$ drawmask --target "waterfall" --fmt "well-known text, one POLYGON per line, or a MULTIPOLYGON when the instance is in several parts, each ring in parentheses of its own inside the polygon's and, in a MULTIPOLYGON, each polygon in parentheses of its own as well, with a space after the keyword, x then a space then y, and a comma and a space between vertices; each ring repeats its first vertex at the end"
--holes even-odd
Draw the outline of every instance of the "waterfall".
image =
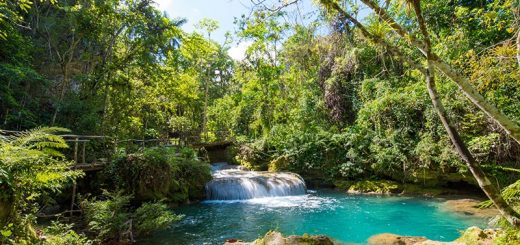
POLYGON ((240 200, 267 197, 302 195, 306 193, 306 187, 304 181, 298 174, 286 172, 274 173, 270 172, 248 171, 235 166, 220 163, 213 165, 213 179, 206 184, 206 192, 208 200, 240 200))

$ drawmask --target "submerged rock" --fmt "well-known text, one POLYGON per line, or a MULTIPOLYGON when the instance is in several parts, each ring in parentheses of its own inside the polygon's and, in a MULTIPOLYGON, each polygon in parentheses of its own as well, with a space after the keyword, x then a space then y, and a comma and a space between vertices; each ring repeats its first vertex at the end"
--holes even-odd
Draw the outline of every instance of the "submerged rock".
POLYGON ((224 245, 333 245, 337 244, 329 238, 325 236, 319 235, 315 235, 311 236, 306 234, 302 236, 297 236, 291 235, 293 236, 284 237, 281 233, 273 231, 269 231, 264 237, 249 243, 238 240, 232 239, 225 242, 224 245))
POLYGON ((480 208, 479 205, 481 201, 475 199, 465 198, 466 199, 461 199, 447 200, 441 205, 441 209, 451 212, 460 213, 460 214, 469 215, 485 218, 489 218, 494 217, 499 214, 498 210, 494 208, 480 208))

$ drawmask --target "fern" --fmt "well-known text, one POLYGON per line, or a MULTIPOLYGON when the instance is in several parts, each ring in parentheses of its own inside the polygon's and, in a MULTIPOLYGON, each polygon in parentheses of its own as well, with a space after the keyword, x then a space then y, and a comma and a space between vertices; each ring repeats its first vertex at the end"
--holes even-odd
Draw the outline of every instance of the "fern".
POLYGON ((70 130, 64 128, 54 127, 39 127, 34 129, 23 132, 18 133, 12 136, 8 136, 8 142, 15 146, 26 147, 30 149, 36 149, 40 150, 49 149, 62 149, 69 148, 65 141, 62 137, 55 134, 70 132, 70 130))
MULTIPOLYGON (((518 203, 520 200, 520 180, 519 180, 514 183, 504 188, 501 193, 505 201, 511 204, 518 203)), ((482 202, 478 205, 482 208, 487 208, 492 206, 494 204, 489 200, 482 202)))
MULTIPOLYGON (((24 233, 24 227, 34 221, 29 217, 33 217, 40 200, 50 198, 50 194, 61 191, 67 184, 78 177, 82 176, 83 172, 70 169, 72 162, 65 160, 60 150, 68 147, 64 139, 56 133, 68 132, 68 130, 61 128, 51 127, 53 128, 38 128, 13 135, 1 135, 2 131, 0 131, 0 184, 4 190, 2 190, 0 201, 6 202, 11 208, 9 220, 11 220, 14 225, 12 232, 9 236, 27 236, 24 233)), ((4 241, 0 238, 0 244, 4 241)))

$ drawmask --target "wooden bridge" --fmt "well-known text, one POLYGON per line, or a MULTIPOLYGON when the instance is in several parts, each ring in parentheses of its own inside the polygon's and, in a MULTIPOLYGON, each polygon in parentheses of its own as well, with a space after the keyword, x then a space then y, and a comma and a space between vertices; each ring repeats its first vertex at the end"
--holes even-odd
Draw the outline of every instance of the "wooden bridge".
POLYGON ((76 135, 68 134, 66 135, 59 135, 69 144, 70 148, 67 156, 76 162, 72 168, 86 171, 97 171, 101 170, 111 161, 113 156, 119 148, 123 148, 128 152, 140 148, 158 146, 181 148, 185 146, 203 150, 209 153, 222 150, 233 144, 233 140, 229 138, 220 141, 208 142, 200 141, 200 136, 191 136, 183 138, 142 139, 132 139, 118 140, 107 136, 85 135, 76 135))
MULTIPOLYGON (((215 134, 223 140, 210 142, 206 142, 201 139, 200 135, 184 135, 177 138, 134 139, 126 139, 120 140, 110 136, 88 135, 79 135, 69 134, 59 135, 68 143, 69 147, 64 153, 67 158, 74 161, 72 168, 82 170, 86 172, 102 170, 112 159, 112 156, 116 153, 118 149, 123 149, 127 152, 131 152, 140 148, 157 146, 172 147, 180 148, 186 146, 198 149, 203 149, 207 152, 216 151, 224 149, 233 143, 232 139, 226 131, 220 131, 215 134)), ((23 132, 18 131, 4 130, 0 129, 0 135, 15 135, 23 132)))
MULTIPOLYGON (((75 164, 70 168, 81 170, 85 172, 99 171, 105 168, 111 161, 113 156, 121 146, 127 152, 145 147, 156 146, 175 147, 179 148, 185 146, 190 146, 199 149, 205 149, 208 155, 211 160, 210 152, 216 151, 220 151, 231 145, 233 141, 226 137, 226 140, 211 142, 207 142, 201 141, 199 136, 192 136, 176 138, 152 139, 132 139, 118 140, 112 137, 93 135, 81 135, 66 134, 61 136, 71 146, 66 150, 65 155, 73 160, 75 164)), ((75 202, 77 191, 77 184, 75 181, 72 186, 72 190, 71 203, 69 211, 70 215, 79 210, 75 202)), ((21 133, 20 131, 0 130, 0 135, 15 135, 21 133)))

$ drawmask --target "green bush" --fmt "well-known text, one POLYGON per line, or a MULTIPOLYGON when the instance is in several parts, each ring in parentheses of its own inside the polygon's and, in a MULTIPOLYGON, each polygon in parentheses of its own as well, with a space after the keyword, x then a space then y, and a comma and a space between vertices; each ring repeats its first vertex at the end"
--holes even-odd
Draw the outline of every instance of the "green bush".
POLYGON ((184 216, 176 215, 169 211, 166 205, 162 203, 145 203, 136 210, 134 215, 135 223, 134 225, 138 235, 141 234, 147 234, 152 231, 156 230, 165 229, 171 224, 180 220, 184 216))
POLYGON ((112 193, 104 191, 104 200, 90 200, 86 199, 82 201, 81 206, 84 211, 87 224, 90 231, 95 233, 98 242, 109 241, 127 241, 132 239, 136 235, 145 235, 152 231, 163 229, 167 227, 174 222, 178 221, 183 217, 174 214, 168 210, 166 205, 162 203, 145 203, 134 210, 130 204, 132 196, 122 194, 122 192, 112 193))
POLYGON ((205 185, 211 178, 210 164, 198 160, 195 151, 189 148, 183 148, 178 153, 176 148, 156 147, 153 148, 148 148, 136 153, 123 155, 115 159, 111 165, 107 168, 107 175, 113 180, 114 184, 117 188, 125 191, 125 193, 134 195, 137 201, 165 200, 169 202, 182 203, 192 200, 202 199, 204 196, 204 189, 205 185))
POLYGON ((55 245, 89 245, 94 243, 90 240, 83 234, 78 234, 72 230, 73 224, 64 224, 54 221, 53 221, 50 226, 45 227, 44 233, 46 237, 44 244, 55 245))
POLYGON ((105 200, 84 200, 81 202, 81 206, 84 211, 85 217, 89 230, 96 233, 96 239, 101 241, 110 240, 118 240, 128 238, 129 232, 131 232, 130 227, 130 214, 127 210, 129 207, 131 196, 122 194, 121 192, 115 193, 111 193, 104 191, 105 200))

